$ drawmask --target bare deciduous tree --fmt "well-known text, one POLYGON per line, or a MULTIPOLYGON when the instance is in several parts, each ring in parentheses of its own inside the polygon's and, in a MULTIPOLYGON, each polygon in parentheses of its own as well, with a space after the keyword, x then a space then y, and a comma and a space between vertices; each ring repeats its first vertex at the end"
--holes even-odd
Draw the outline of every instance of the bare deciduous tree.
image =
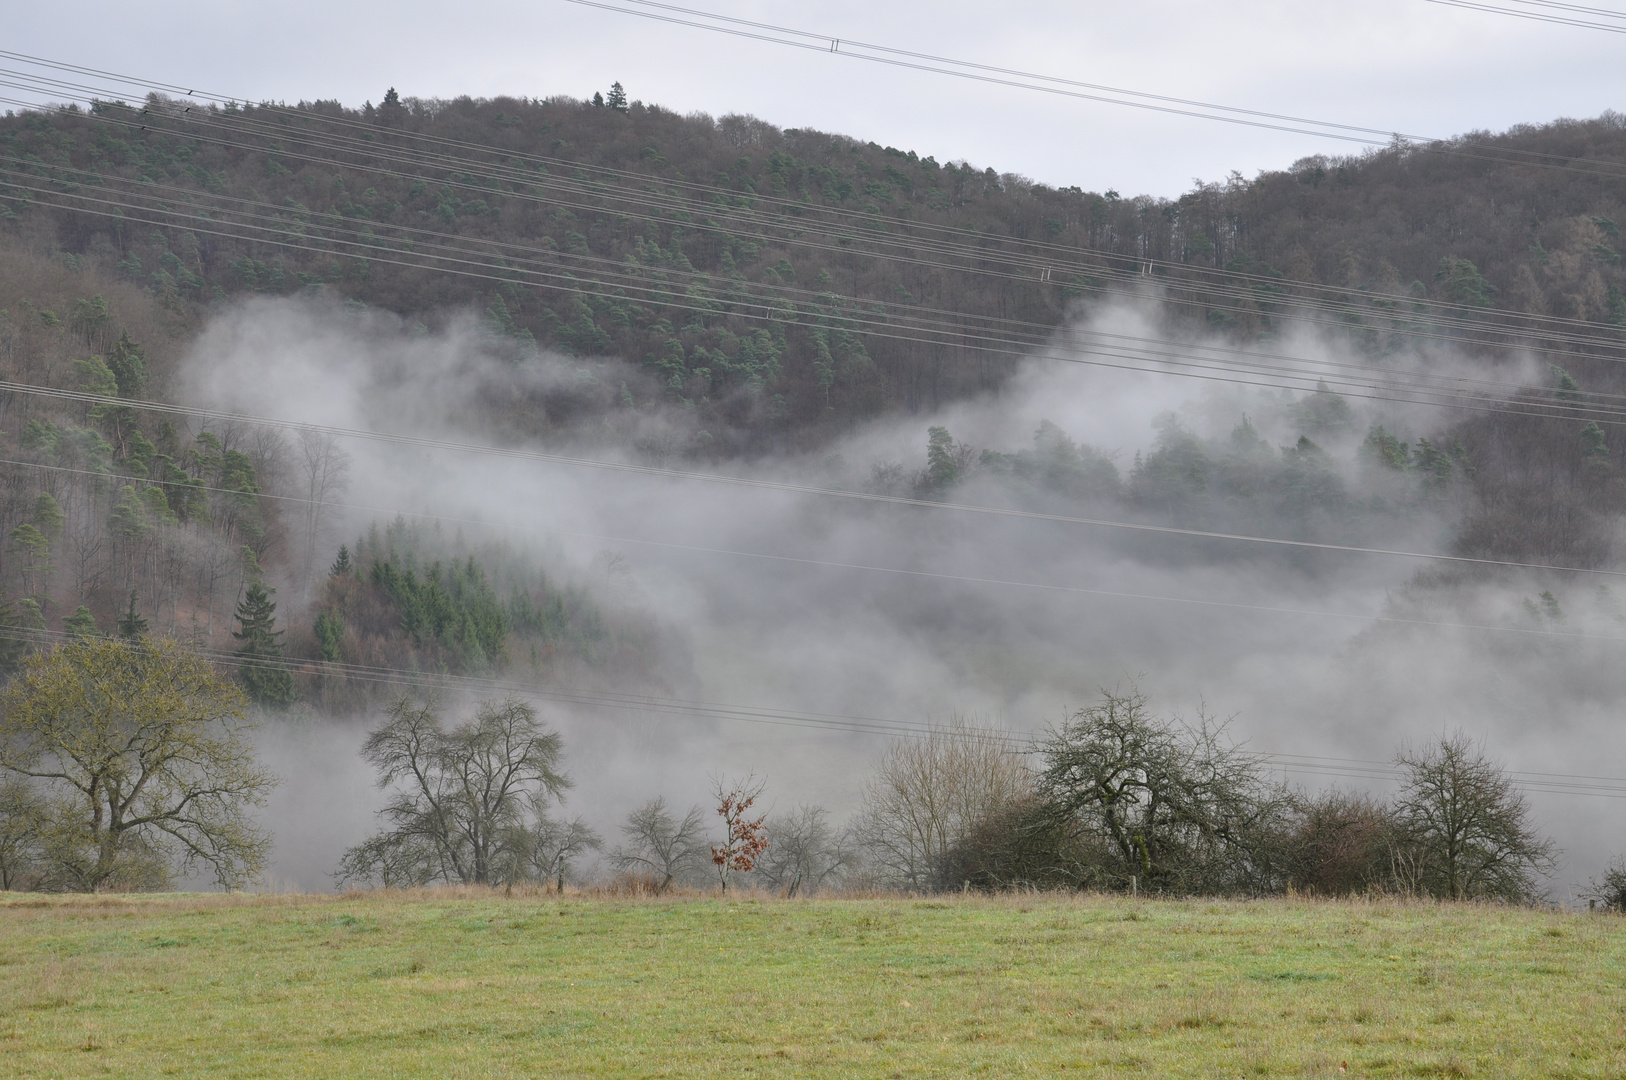
POLYGON ((1423 748, 1401 750, 1395 762, 1406 774, 1393 806, 1398 832, 1394 854, 1396 879, 1406 890, 1452 900, 1477 899, 1522 902, 1535 898, 1538 876, 1556 868, 1556 850, 1552 842, 1535 831, 1527 801, 1504 769, 1486 756, 1483 747, 1458 730, 1423 748))
POLYGON ((1590 908, 1626 914, 1626 858, 1616 857, 1600 876, 1591 880, 1581 889, 1580 896, 1588 901, 1590 908))
POLYGON ((704 833, 704 819, 699 807, 692 807, 680 821, 668 808, 664 797, 658 797, 632 812, 621 829, 627 841, 610 854, 610 862, 622 871, 648 874, 659 881, 656 892, 664 892, 674 883, 697 871, 706 864, 709 855, 704 833))
POLYGON ((348 481, 350 459, 333 435, 310 428, 299 428, 297 437, 300 495, 303 502, 301 509, 301 580, 308 587, 317 564, 317 555, 323 527, 329 517, 327 502, 342 492, 348 481))
POLYGON ((785 814, 771 817, 766 828, 774 843, 757 863, 757 871, 764 882, 792 898, 800 893, 812 893, 836 879, 848 865, 852 857, 846 837, 829 823, 827 811, 820 806, 802 805, 785 814))
POLYGON ((545 802, 532 799, 532 811, 534 824, 530 831, 528 858, 530 867, 540 881, 555 880, 557 893, 562 894, 572 861, 587 851, 601 849, 603 839, 579 817, 569 821, 555 820, 548 815, 545 802))
POLYGON ((362 753, 378 770, 380 787, 395 787, 394 797, 381 813, 391 827, 346 853, 338 875, 340 880, 378 880, 384 883, 419 884, 437 880, 496 885, 526 878, 537 838, 534 818, 549 801, 559 799, 571 782, 559 769, 562 740, 538 721, 535 708, 517 699, 480 702, 472 719, 449 730, 442 726, 437 703, 404 697, 391 710, 389 722, 369 735, 362 753))
POLYGON ((1270 780, 1262 762, 1226 740, 1223 729, 1204 718, 1194 725, 1153 715, 1142 692, 1103 692, 1101 703, 1078 711, 1046 740, 1043 750, 1046 765, 1040 783, 1050 812, 1072 824, 1106 850, 1097 868, 1105 883, 1129 887, 1133 882, 1173 892, 1267 891, 1276 887, 1281 869, 1271 864, 1278 852, 1273 842, 1288 805, 1285 791, 1270 780))
POLYGON ((1024 798, 1032 789, 1032 777, 1025 761, 1002 736, 958 723, 923 738, 897 741, 877 761, 876 774, 866 789, 854 828, 854 838, 878 884, 915 890, 936 888, 949 852, 975 824, 1001 808, 1024 798))

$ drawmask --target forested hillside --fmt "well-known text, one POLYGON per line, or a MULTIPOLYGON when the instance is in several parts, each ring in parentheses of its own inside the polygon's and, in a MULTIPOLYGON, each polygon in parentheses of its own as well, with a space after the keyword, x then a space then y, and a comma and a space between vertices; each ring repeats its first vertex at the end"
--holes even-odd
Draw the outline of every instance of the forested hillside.
POLYGON ((476 317, 485 350, 521 365, 543 348, 579 358, 588 392, 522 383, 485 403, 492 438, 624 437, 610 411, 675 409, 693 420, 661 455, 747 459, 773 451, 817 450, 870 417, 920 413, 922 463, 858 463, 870 488, 936 499, 976 482, 1012 504, 1067 510, 1102 507, 1156 521, 1351 542, 1420 508, 1456 507, 1460 554, 1593 565, 1606 561, 1626 491, 1612 457, 1622 446, 1613 424, 1594 422, 1587 395, 1626 392, 1617 350, 1626 316, 1621 187, 1609 170, 1626 165, 1626 122, 1617 116, 1295 163, 1290 169, 1200 185, 1176 200, 1052 188, 951 158, 953 147, 906 151, 732 115, 716 120, 629 101, 615 88, 605 100, 421 100, 386 94, 381 105, 205 106, 164 98, 5 116, 0 133, 0 377, 95 395, 93 403, 0 395, 0 573, 10 627, 80 634, 153 625, 256 664, 286 652, 305 664, 295 679, 265 674, 260 699, 355 704, 369 695, 344 664, 474 675, 550 671, 560 662, 650 672, 663 650, 653 626, 604 610, 585 587, 545 574, 523 555, 394 525, 329 551, 315 509, 288 509, 335 461, 332 444, 155 414, 122 402, 177 399, 177 361, 206 321, 246 296, 303 296, 396 314, 421 334, 476 317), (1203 439, 1170 422, 1135 463, 1114 461, 1045 423, 1030 446, 968 447, 923 417, 955 401, 1000 389, 1023 355, 1109 297, 1152 290, 1171 341, 1202 335, 1236 347, 1271 347, 1303 324, 1327 330, 1373 361, 1404 352, 1418 365, 1449 348, 1470 359, 1526 348, 1550 374, 1528 396, 1545 412, 1485 412, 1441 431, 1353 431, 1347 402, 1327 388, 1303 393, 1284 409, 1297 441, 1273 447, 1241 416, 1229 439, 1203 439), (1328 439, 1359 447, 1356 479, 1325 452, 1328 439), (636 374, 595 381, 596 358, 628 360, 636 374))
MULTIPOLYGON (((1572 320, 1612 327, 1626 321, 1618 224, 1626 218, 1611 170, 1626 161, 1626 126, 1617 115, 1340 158, 1310 157, 1285 170, 1203 184, 1175 200, 1051 188, 984 166, 817 132, 779 129, 750 117, 683 116, 612 93, 606 105, 569 99, 401 100, 392 89, 380 106, 348 110, 333 102, 217 108, 161 99, 7 117, 0 125, 0 199, 15 243, 79 260, 152 291, 172 310, 193 312, 247 293, 327 292, 433 323, 460 309, 482 312, 492 335, 587 356, 615 354, 641 363, 651 378, 628 393, 690 403, 708 418, 709 450, 787 445, 888 409, 923 410, 1000 384, 1014 354, 1046 337, 1076 302, 1147 278, 1166 286, 1172 319, 1253 342, 1308 314, 1364 329, 1369 350, 1393 350, 1420 328, 1543 342, 1572 320), (1474 316, 1492 307, 1530 318, 1474 316)), ((535 426, 568 403, 538 402, 535 426)))

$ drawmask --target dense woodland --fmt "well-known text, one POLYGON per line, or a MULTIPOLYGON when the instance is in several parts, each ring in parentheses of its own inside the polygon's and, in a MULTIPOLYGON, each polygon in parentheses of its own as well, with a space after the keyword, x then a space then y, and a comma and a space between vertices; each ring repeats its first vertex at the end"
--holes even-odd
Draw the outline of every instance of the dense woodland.
POLYGON ((1483 413, 1438 432, 1355 431, 1349 404, 1329 389, 1283 399, 1290 445, 1269 445, 1243 416, 1228 439, 1198 438, 1170 418, 1145 454, 1118 463, 1045 422, 1029 446, 971 447, 922 422, 921 460, 871 463, 855 484, 933 499, 968 490, 1016 505, 1110 511, 1186 525, 1358 542, 1420 507, 1457 516, 1459 553, 1590 566, 1605 562, 1626 492, 1613 459, 1620 436, 1582 415, 1583 394, 1626 391, 1614 350, 1626 318, 1618 222, 1626 217, 1607 169, 1626 163, 1626 122, 1613 114, 1424 146, 1402 145, 1199 186, 1175 200, 1050 188, 995 169, 740 117, 681 116, 613 90, 607 98, 414 100, 388 92, 380 105, 206 106, 163 99, 7 115, 0 123, 0 367, 11 380, 96 394, 90 405, 9 393, 0 407, 0 569, 10 625, 22 632, 112 632, 137 620, 226 653, 290 655, 305 667, 262 688, 262 702, 360 703, 342 665, 394 666, 449 674, 546 673, 562 662, 650 671, 663 648, 651 624, 603 612, 583 586, 545 576, 521 555, 396 526, 359 539, 330 536, 318 509, 290 510, 280 497, 319 497, 343 486, 343 453, 328 440, 185 421, 119 403, 176 397, 176 360, 212 313, 248 295, 282 295, 391 312, 415 333, 474 316, 486 351, 522 368, 539 350, 631 361, 640 374, 566 387, 522 380, 482 402, 482 426, 503 437, 626 439, 622 452, 716 458, 818 447, 870 417, 921 412, 1000 387, 1021 350, 1111 295, 1157 289, 1167 333, 1266 345, 1309 321, 1374 358, 1455 346, 1471 357, 1521 343, 1551 366, 1533 395, 1577 406, 1545 417, 1483 413), (676 409, 690 419, 682 445, 648 446, 608 417, 676 409), (240 607, 257 581, 269 583, 248 612, 240 607))

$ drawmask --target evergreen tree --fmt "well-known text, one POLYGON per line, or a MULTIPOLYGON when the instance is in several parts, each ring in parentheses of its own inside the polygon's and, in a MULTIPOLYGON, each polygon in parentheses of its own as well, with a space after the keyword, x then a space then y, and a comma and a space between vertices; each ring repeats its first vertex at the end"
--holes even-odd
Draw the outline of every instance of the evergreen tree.
POLYGON ((378 113, 381 119, 387 123, 399 121, 406 113, 406 107, 401 103, 399 95, 393 86, 387 90, 378 109, 378 113))
POLYGON ((349 576, 354 570, 351 557, 346 545, 341 545, 337 559, 330 569, 330 577, 337 577, 349 576))
POLYGON ((42 491, 36 498, 33 516, 33 523, 47 540, 54 542, 62 533, 65 516, 58 503, 50 493, 42 491))
POLYGON ((323 659, 329 662, 337 662, 340 657, 340 648, 345 630, 343 618, 335 609, 325 609, 317 615, 313 627, 323 659))
POLYGON ((595 107, 603 107, 605 103, 602 94, 597 92, 593 95, 592 104, 595 107))
POLYGON ((147 376, 144 350, 132 340, 127 331, 122 333, 109 358, 107 365, 114 377, 118 396, 126 398, 141 398, 147 389, 147 376))
POLYGON ((627 96, 621 84, 617 81, 613 83, 608 95, 604 99, 603 104, 608 107, 624 114, 628 113, 628 101, 627 96))
POLYGON ((71 639, 82 640, 96 637, 99 633, 94 616, 85 605, 81 604, 64 621, 64 630, 71 639))
POLYGON ((148 632, 148 622, 139 613, 137 606, 137 590, 131 589, 127 611, 120 616, 117 626, 118 637, 125 640, 138 640, 148 632))
POLYGON ((244 661, 239 676, 251 698, 258 703, 271 706, 282 706, 292 703, 295 695, 291 672, 281 664, 283 631, 275 629, 275 603, 269 598, 272 592, 259 580, 254 580, 234 612, 240 627, 232 636, 242 644, 235 654, 244 661))
POLYGON ((15 672, 23 659, 31 652, 41 636, 40 632, 45 629, 45 619, 38 602, 32 599, 24 599, 17 602, 0 606, 0 676, 9 676, 15 672))

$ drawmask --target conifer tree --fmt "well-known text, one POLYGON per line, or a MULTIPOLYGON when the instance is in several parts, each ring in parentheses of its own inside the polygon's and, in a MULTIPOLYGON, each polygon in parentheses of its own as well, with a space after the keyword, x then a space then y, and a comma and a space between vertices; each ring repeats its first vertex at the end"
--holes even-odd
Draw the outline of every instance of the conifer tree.
POLYGON ((617 81, 613 83, 611 88, 603 103, 607 107, 624 114, 628 112, 628 101, 627 96, 621 84, 617 81))
POLYGON ((132 340, 127 331, 122 333, 107 362, 107 366, 114 375, 118 396, 128 398, 138 398, 143 396, 147 387, 147 376, 144 350, 132 340))
POLYGON ((120 616, 117 626, 118 637, 125 640, 138 640, 148 632, 148 622, 140 614, 137 608, 137 590, 131 589, 127 611, 120 616))
POLYGON ((85 605, 80 604, 75 611, 64 620, 64 630, 71 639, 80 640, 96 637, 99 633, 94 616, 85 605))
POLYGON ((295 697, 292 675, 281 663, 283 631, 275 629, 276 605, 270 598, 272 592, 259 580, 254 580, 234 612, 240 627, 232 636, 242 643, 235 655, 244 661, 239 676, 251 698, 258 703, 271 706, 283 706, 291 703, 295 697))
POLYGON ((342 577, 350 575, 354 569, 350 553, 346 545, 341 545, 337 558, 330 570, 330 577, 342 577))

